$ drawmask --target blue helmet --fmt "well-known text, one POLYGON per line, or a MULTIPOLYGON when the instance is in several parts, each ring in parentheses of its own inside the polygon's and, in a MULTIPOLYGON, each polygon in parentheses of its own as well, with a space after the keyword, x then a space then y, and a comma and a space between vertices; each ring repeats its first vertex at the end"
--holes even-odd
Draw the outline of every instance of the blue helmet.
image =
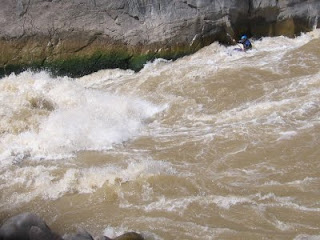
POLYGON ((245 36, 244 34, 241 38, 241 40, 246 40, 247 38, 246 34, 245 36))

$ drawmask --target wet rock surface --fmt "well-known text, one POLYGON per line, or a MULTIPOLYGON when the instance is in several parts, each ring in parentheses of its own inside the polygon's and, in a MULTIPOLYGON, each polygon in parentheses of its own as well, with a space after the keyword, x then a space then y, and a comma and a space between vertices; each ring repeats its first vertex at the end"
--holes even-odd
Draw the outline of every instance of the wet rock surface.
MULTIPOLYGON (((54 233, 40 217, 32 213, 23 213, 12 217, 5 221, 0 228, 0 240, 113 240, 106 236, 102 236, 95 238, 89 233, 84 230, 80 230, 76 233, 66 234, 63 236, 54 233)), ((143 240, 144 238, 140 234, 133 232, 129 232, 112 239, 115 240, 143 240)))

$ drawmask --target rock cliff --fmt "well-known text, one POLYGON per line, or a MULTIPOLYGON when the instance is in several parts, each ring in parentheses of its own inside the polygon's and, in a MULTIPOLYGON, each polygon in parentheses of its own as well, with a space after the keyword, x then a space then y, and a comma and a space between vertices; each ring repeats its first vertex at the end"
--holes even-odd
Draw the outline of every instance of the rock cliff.
POLYGON ((47 68, 58 74, 67 74, 73 76, 80 76, 104 68, 130 68, 138 71, 146 61, 159 57, 170 59, 174 59, 193 52, 204 46, 216 41, 228 44, 233 39, 244 33, 252 37, 283 35, 292 37, 301 32, 309 31, 315 26, 319 27, 320 2, 316 0, 168 0, 0 0, 0 75, 18 72, 26 68, 47 68))

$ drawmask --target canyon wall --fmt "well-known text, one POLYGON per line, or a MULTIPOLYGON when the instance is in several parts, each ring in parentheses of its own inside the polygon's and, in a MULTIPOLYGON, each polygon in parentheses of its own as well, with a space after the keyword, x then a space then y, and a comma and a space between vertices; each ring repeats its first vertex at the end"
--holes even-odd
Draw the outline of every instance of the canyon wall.
POLYGON ((216 41, 226 44, 231 44, 233 39, 237 40, 242 33, 252 37, 283 35, 293 37, 302 32, 310 31, 314 26, 319 27, 320 1, 316 0, 167 0, 0 0, 0 75, 21 71, 30 68, 35 70, 42 69, 47 69, 58 75, 81 76, 97 70, 106 68, 141 69, 146 61, 160 57, 168 59, 174 59, 194 52, 204 46, 216 41))

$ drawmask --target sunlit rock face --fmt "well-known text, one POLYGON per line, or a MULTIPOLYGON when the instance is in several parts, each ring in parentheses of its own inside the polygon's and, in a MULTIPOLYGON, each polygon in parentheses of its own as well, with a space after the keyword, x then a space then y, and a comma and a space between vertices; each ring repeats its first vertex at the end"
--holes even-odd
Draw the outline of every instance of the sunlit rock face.
POLYGON ((294 36, 302 32, 310 30, 319 24, 318 16, 320 11, 320 1, 274 0, 249 0, 245 1, 229 0, 152 0, 148 1, 134 0, 81 0, 77 1, 55 0, 0 0, 1 7, 0 12, 0 75, 21 71, 26 68, 48 68, 58 75, 66 74, 76 76, 80 76, 104 68, 118 68, 139 70, 146 61, 160 57, 168 59, 175 59, 181 56, 192 53, 204 46, 216 41, 229 44, 243 33, 254 37, 279 35, 294 36))

